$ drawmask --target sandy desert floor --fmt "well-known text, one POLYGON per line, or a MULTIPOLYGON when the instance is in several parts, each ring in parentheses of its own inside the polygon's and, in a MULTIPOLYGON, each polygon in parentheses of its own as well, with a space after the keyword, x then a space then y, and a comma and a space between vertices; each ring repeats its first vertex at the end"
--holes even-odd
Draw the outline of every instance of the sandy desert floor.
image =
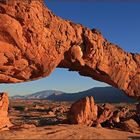
MULTIPOLYGON (((2 131, 0 131, 0 139, 131 139, 136 140, 140 139, 140 131, 134 133, 123 131, 119 129, 103 128, 98 128, 79 125, 74 125, 64 124, 60 123, 66 118, 66 113, 65 113, 69 108, 71 104, 72 103, 64 102, 52 102, 44 100, 45 101, 37 100, 12 100, 11 102, 10 100, 9 113, 9 117, 14 126, 8 130, 2 131), (23 124, 27 124, 27 127, 19 127, 23 124)), ((134 109, 134 105, 130 105, 131 108, 134 109)), ((122 103, 121 106, 125 106, 122 103)), ((119 107, 121 105, 115 105, 119 107)))

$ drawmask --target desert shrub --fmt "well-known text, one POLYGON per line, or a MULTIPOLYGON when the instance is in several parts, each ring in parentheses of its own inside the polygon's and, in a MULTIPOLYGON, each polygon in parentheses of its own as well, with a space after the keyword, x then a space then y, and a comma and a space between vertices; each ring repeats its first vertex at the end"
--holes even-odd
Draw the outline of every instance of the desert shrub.
POLYGON ((13 107, 15 110, 24 111, 25 109, 25 107, 23 106, 15 106, 13 107))

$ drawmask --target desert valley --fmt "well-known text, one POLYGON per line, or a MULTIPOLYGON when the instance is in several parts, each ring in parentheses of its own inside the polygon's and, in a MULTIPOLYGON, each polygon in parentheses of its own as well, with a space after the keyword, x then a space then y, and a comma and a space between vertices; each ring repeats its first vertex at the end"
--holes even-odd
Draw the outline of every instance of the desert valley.
MULTIPOLYGON (((119 103, 115 102, 108 103, 104 101, 100 103, 100 102, 96 103, 93 96, 86 96, 87 91, 85 91, 85 97, 82 98, 76 101, 64 101, 64 97, 62 102, 60 98, 53 100, 48 100, 43 97, 49 96, 47 91, 45 92, 40 92, 30 95, 31 99, 25 99, 18 96, 10 97, 9 102, 8 116, 9 120, 4 122, 8 123, 1 126, 0 139, 115 139, 140 139, 140 130, 139 126, 140 124, 140 120, 138 114, 138 110, 140 106, 137 101, 133 100, 126 100, 125 102, 119 103), (38 97, 42 97, 43 99, 38 99, 38 97)), ((52 92, 52 94, 59 95, 57 90, 52 92)), ((125 94, 123 98, 125 100, 125 94)), ((3 100, 3 105, 5 102, 3 100)), ((111 91, 113 91, 111 87, 111 91)), ((70 96, 74 96, 74 94, 70 96)))

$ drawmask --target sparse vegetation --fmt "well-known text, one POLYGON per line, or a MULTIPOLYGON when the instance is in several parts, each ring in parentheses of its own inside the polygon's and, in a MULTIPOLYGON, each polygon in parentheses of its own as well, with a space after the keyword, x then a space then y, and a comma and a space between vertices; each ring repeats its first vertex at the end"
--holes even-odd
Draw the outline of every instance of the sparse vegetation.
POLYGON ((15 110, 24 111, 25 109, 25 107, 23 106, 15 106, 13 107, 15 110))

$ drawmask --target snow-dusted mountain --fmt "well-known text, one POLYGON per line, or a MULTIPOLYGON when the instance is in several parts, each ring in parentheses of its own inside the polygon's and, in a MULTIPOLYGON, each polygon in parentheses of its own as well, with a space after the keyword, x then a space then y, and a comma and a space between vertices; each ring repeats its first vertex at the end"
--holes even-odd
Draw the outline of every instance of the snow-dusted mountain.
POLYGON ((34 93, 29 95, 23 96, 19 96, 19 95, 11 97, 13 99, 18 99, 16 98, 25 99, 44 99, 56 101, 75 101, 87 96, 93 96, 96 102, 111 102, 115 103, 124 102, 134 102, 135 100, 128 97, 120 90, 113 87, 95 87, 97 88, 92 88, 88 90, 80 92, 74 93, 65 93, 61 91, 53 90, 47 90, 34 93))
POLYGON ((52 90, 44 90, 46 91, 42 91, 38 92, 25 96, 26 99, 45 99, 49 96, 53 94, 56 95, 63 94, 63 92, 62 91, 52 90))

